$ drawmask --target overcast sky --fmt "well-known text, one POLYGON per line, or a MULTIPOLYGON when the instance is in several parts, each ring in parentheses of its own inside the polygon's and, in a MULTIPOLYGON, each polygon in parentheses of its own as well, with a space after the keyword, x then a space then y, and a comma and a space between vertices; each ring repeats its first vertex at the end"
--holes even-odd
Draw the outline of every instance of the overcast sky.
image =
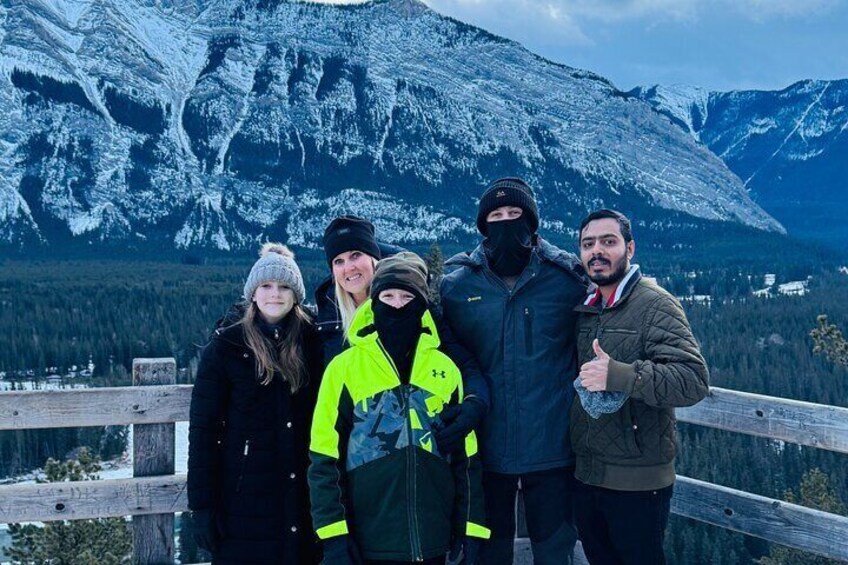
POLYGON ((519 42, 532 51, 557 62, 593 71, 613 81, 619 89, 628 90, 637 85, 668 84, 688 84, 721 91, 739 89, 782 89, 799 80, 810 78, 825 79, 848 78, 848 0, 424 0, 432 9, 519 42))

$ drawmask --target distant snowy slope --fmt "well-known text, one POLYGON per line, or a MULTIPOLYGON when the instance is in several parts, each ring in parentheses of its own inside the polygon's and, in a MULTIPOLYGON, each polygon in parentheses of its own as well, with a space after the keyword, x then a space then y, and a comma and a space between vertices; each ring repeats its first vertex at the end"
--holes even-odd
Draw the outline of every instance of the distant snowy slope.
POLYGON ((802 81, 780 91, 743 91, 706 93, 698 89, 658 86, 636 89, 628 94, 645 100, 721 158, 743 181, 755 201, 784 223, 791 232, 826 241, 836 236, 841 242, 848 243, 848 228, 844 221, 848 208, 848 80, 832 81, 802 81))

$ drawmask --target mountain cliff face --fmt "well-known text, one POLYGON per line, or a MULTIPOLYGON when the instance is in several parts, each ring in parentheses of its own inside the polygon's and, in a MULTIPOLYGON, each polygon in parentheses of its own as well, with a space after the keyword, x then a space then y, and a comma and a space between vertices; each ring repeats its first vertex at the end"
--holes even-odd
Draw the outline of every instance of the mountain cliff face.
POLYGON ((791 233, 825 241, 835 238, 848 244, 848 226, 844 220, 848 210, 848 158, 848 80, 833 81, 802 81, 782 91, 744 91, 721 93, 683 87, 653 87, 636 89, 628 94, 647 101, 718 156, 742 179, 752 198, 784 224, 791 233))
POLYGON ((355 212, 374 219, 384 239, 410 243, 456 238, 472 232, 476 198, 486 183, 507 173, 525 176, 537 190, 546 229, 567 232, 586 211, 602 203, 622 207, 648 220, 660 220, 671 212, 781 232, 782 226, 750 200, 740 179, 706 148, 642 102, 623 95, 602 77, 543 60, 516 44, 438 14, 414 0, 386 0, 345 7, 261 0, 157 1, 127 0, 12 0, 0 6, 0 242, 15 246, 75 241, 237 249, 269 235, 297 245, 315 246, 325 222, 338 213, 355 212))

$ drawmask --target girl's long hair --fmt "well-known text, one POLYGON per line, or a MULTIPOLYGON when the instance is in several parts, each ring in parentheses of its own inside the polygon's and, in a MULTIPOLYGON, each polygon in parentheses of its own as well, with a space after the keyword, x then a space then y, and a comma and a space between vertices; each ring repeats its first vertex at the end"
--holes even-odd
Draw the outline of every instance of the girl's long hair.
MULTIPOLYGON (((354 301, 353 297, 350 293, 343 289, 341 285, 333 277, 335 292, 336 303, 341 317, 344 339, 346 339, 347 333, 356 312, 358 308, 354 301)), ((372 261, 372 268, 376 271, 377 260, 369 256, 372 261)), ((370 292, 370 284, 369 289, 370 292)))
POLYGON ((308 372, 301 340, 303 334, 311 319, 301 304, 295 304, 287 316, 289 318, 286 333, 276 349, 273 343, 263 335, 258 326, 258 308, 252 300, 247 306, 240 322, 244 328, 245 342, 255 356, 258 376, 262 385, 269 385, 277 372, 288 385, 293 394, 308 382, 308 372))

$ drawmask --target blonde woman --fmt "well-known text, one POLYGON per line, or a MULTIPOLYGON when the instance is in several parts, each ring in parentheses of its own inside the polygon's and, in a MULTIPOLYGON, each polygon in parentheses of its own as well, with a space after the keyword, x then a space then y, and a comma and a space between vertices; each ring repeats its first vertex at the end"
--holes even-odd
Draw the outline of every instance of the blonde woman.
POLYGON ((316 291, 315 296, 318 311, 317 324, 324 351, 325 365, 344 349, 344 333, 349 326, 358 307, 367 300, 374 274, 376 263, 382 256, 396 253, 401 249, 376 242, 374 226, 368 221, 355 216, 348 215, 335 218, 328 224, 323 237, 323 243, 330 274, 316 291))
POLYGON ((319 552, 312 533, 306 477, 309 433, 322 367, 320 347, 310 314, 303 307, 305 292, 302 277, 293 255, 283 244, 265 244, 244 285, 244 303, 242 319, 227 328, 219 328, 202 354, 190 408, 188 487, 189 506, 193 510, 198 544, 212 553, 214 564, 243 563, 298 565, 320 562, 319 552))

